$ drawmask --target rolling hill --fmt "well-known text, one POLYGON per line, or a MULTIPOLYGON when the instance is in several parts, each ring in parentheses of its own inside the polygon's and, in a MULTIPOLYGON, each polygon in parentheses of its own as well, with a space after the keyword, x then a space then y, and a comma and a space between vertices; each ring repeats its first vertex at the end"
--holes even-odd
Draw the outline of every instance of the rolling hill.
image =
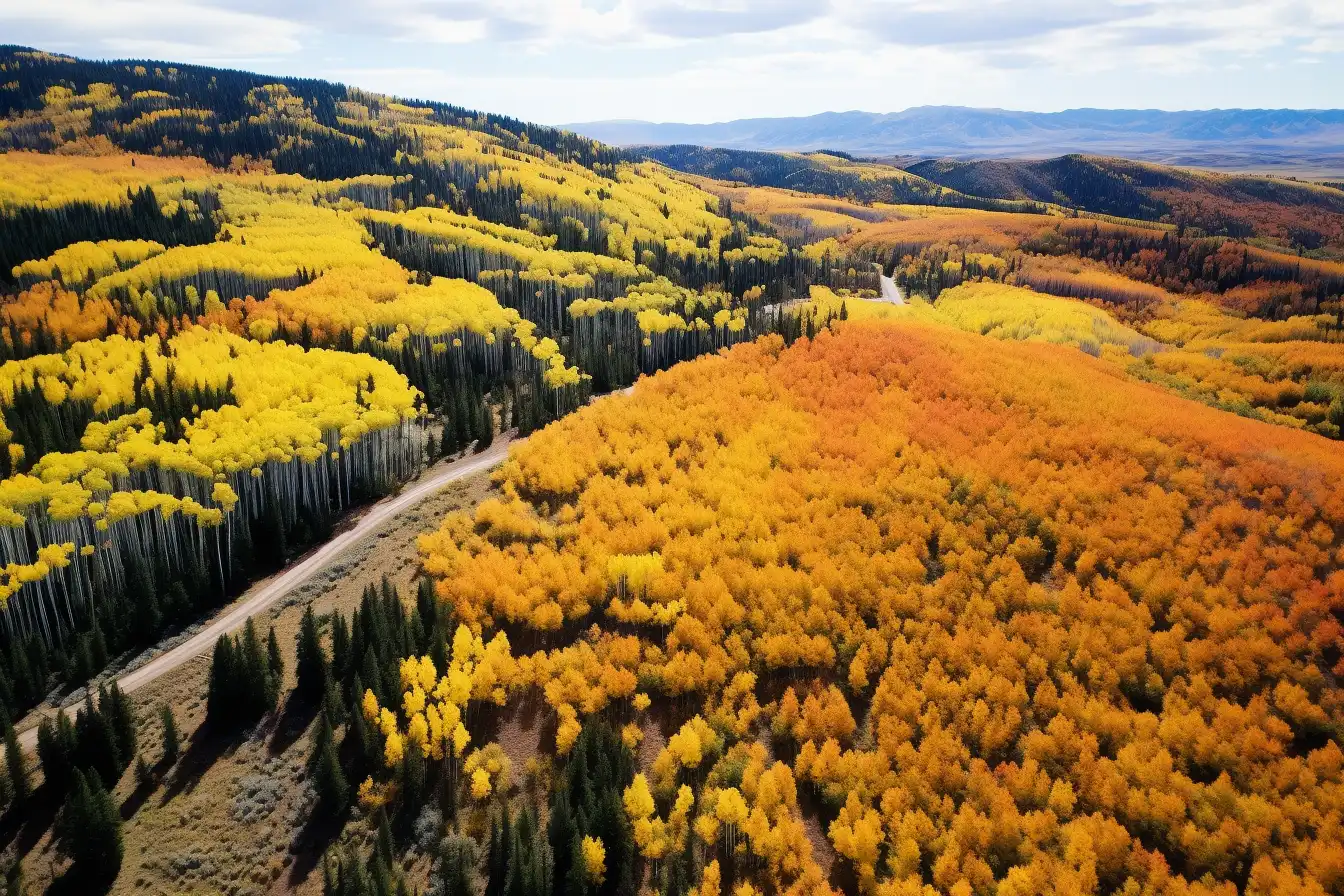
POLYGON ((1176 165, 1192 165, 1233 170, 1277 171, 1322 177, 1344 171, 1344 110, 1224 110, 1186 111, 1078 109, 1049 113, 929 105, 889 114, 856 111, 824 113, 805 117, 745 119, 710 124, 655 123, 642 121, 601 121, 564 125, 568 129, 616 146, 687 144, 747 150, 806 150, 831 149, 872 156, 919 156, 1043 158, 1071 153, 1106 154, 1176 165))
POLYGON ((1019 896, 1030 893, 1196 896, 1344 895, 1344 452, 1344 192, 1323 186, 1072 153, 1043 162, 868 162, 836 149, 808 153, 670 146, 625 151, 560 129, 328 83, 145 60, 99 61, 0 47, 0 737, 0 877, 3 894, 306 896, 1019 896))

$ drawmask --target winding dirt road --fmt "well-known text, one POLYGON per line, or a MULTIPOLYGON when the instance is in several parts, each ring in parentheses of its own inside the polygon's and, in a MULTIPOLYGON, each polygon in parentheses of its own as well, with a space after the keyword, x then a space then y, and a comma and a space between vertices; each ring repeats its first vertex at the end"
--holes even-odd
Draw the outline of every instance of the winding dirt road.
MULTIPOLYGON (((375 532, 381 525, 449 484, 496 466, 504 460, 510 445, 518 441, 499 435, 488 450, 429 470, 400 492, 383 499, 365 511, 350 528, 338 534, 298 562, 275 575, 256 584, 207 623, 190 638, 159 655, 144 665, 117 678, 121 691, 129 693, 209 651, 220 636, 242 627, 248 618, 263 611, 288 594, 344 552, 375 532)), ((28 752, 36 746, 37 725, 19 733, 20 744, 28 752)), ((72 706, 62 712, 73 712, 72 706)))

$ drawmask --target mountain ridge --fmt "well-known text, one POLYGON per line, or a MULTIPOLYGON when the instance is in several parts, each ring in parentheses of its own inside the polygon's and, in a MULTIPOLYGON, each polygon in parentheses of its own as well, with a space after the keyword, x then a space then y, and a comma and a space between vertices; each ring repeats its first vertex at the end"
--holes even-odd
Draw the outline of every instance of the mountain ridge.
POLYGON ((560 127, 617 146, 687 144, 729 149, 784 151, 839 150, 872 157, 1045 158, 1073 153, 1116 155, 1143 161, 1238 170, 1262 170, 1326 175, 1344 171, 1344 109, 1224 109, 1169 111, 1150 109, 1102 109, 1087 107, 1047 113, 957 106, 921 106, 889 114, 854 110, 797 117, 752 118, 701 124, 616 120, 565 124, 560 127))

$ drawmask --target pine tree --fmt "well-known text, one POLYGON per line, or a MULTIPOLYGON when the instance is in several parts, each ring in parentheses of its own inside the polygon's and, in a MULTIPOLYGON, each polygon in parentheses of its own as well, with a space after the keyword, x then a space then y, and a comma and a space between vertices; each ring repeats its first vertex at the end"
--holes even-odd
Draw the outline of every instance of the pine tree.
POLYGON ((418 744, 411 742, 405 750, 399 772, 401 790, 402 810, 406 817, 413 820, 419 813, 424 801, 427 773, 425 759, 418 744))
POLYGON ((45 718, 39 726, 37 740, 37 751, 46 784, 53 794, 64 794, 72 777, 77 749, 76 732, 67 714, 60 713, 55 724, 45 718))
POLYGON ((386 813, 379 809, 379 821, 375 846, 375 858, 381 859, 386 865, 390 865, 394 859, 394 842, 386 813))
POLYGON ((490 837, 486 864, 487 876, 486 892, 503 894, 508 867, 507 847, 508 836, 507 832, 508 814, 506 806, 502 820, 497 816, 491 816, 490 837))
POLYGON ((207 694, 207 719, 220 730, 230 730, 238 713, 237 668, 233 639, 226 634, 218 637, 213 654, 207 694))
POLYGON ((318 812, 332 817, 339 816, 347 807, 349 800, 349 786, 340 765, 330 721, 324 711, 320 716, 319 725, 313 753, 310 763, 313 769, 314 783, 318 800, 318 812))
POLYGON ((283 679, 284 663, 273 626, 268 633, 267 646, 267 662, 268 672, 274 681, 278 696, 279 682, 283 679))
POLYGON ((98 670, 106 669, 109 660, 106 639, 100 622, 96 620, 90 641, 90 655, 92 667, 98 670))
POLYGON ((122 757, 123 767, 136 751, 134 712, 130 702, 114 681, 106 690, 100 688, 99 709, 106 717, 114 736, 119 756, 122 757))
POLYGON ((327 663, 321 644, 316 621, 311 605, 304 612, 296 642, 296 694, 306 701, 315 702, 322 698, 325 691, 328 674, 327 663))
POLYGON ((179 755, 180 748, 179 737, 174 714, 170 705, 164 704, 159 711, 162 725, 162 750, 163 762, 170 766, 176 762, 179 755))
POLYGON ((442 843, 435 871, 438 885, 437 896, 475 896, 478 890, 477 871, 477 851, 475 842, 468 837, 451 832, 442 843))
POLYGON ((13 724, 6 724, 4 737, 5 747, 6 770, 12 803, 18 809, 22 809, 31 795, 31 785, 26 759, 19 744, 13 724))
POLYGON ((553 793, 548 835, 555 862, 554 885, 578 896, 595 892, 585 873, 580 844, 584 836, 600 838, 606 848, 606 881, 596 891, 606 896, 634 891, 636 857, 630 824, 622 805, 622 794, 633 778, 633 757, 617 735, 604 723, 586 724, 572 748, 562 776, 553 793))
POLYGON ((73 861, 69 874, 88 890, 103 890, 110 886, 119 872, 123 855, 120 813, 97 775, 86 775, 77 769, 73 775, 70 792, 56 825, 61 851, 73 861))
POLYGON ((331 667, 334 678, 345 681, 350 671, 349 665, 351 661, 351 644, 349 627, 343 615, 336 613, 332 616, 331 629, 332 655, 331 667))
POLYGON ((104 787, 114 786, 130 756, 123 757, 118 748, 117 737, 106 715, 96 707, 91 694, 86 696, 85 704, 77 713, 75 725, 76 743, 75 768, 95 772, 104 787))
POLYGON ((326 681, 323 693, 321 711, 325 712, 333 727, 345 724, 348 717, 346 705, 341 695, 341 691, 336 681, 329 676, 326 681))

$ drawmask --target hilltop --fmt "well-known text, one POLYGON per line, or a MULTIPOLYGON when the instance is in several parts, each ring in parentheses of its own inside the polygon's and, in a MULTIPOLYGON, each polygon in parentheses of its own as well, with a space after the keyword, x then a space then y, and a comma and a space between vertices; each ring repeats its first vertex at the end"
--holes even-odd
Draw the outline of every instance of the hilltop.
POLYGON ((1248 109, 1189 111, 1078 109, 1049 113, 947 106, 923 106, 886 114, 855 111, 823 113, 804 117, 745 119, 709 124, 656 123, 641 121, 599 121, 564 125, 568 129, 617 146, 689 144, 719 148, 802 152, 829 149, 874 157, 1041 158, 1076 153, 1117 156, 1166 164, 1323 177, 1344 171, 1344 110, 1248 109))

